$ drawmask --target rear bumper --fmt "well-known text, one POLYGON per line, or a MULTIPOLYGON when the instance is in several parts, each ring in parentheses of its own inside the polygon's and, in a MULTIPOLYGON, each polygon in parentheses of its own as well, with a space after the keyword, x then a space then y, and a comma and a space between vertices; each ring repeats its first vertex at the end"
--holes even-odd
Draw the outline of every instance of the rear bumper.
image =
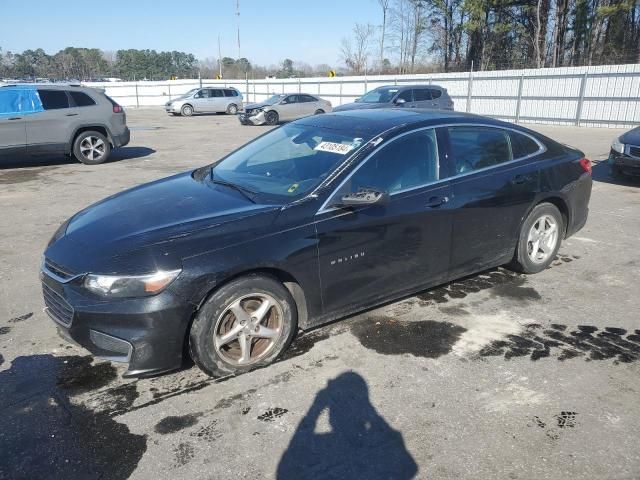
POLYGON ((43 273, 42 277, 46 311, 55 322, 60 336, 84 348, 96 357, 110 361, 128 363, 128 369, 124 377, 134 377, 154 375, 179 368, 183 361, 183 349, 187 328, 193 312, 193 307, 168 290, 151 297, 114 300, 98 302, 79 293, 79 287, 60 283, 43 273))
POLYGON ((613 166, 617 167, 621 172, 627 175, 640 176, 640 158, 617 152, 613 150, 610 150, 610 154, 608 159, 608 163, 613 166))
POLYGON ((568 193, 568 199, 569 217, 566 232, 566 238, 576 233, 584 227, 588 217, 589 209, 588 207, 591 195, 593 181, 591 175, 585 173, 579 178, 568 193))
POLYGON ((113 139, 114 147, 121 147, 127 145, 130 141, 130 132, 129 128, 125 126, 124 132, 119 135, 113 135, 113 139))

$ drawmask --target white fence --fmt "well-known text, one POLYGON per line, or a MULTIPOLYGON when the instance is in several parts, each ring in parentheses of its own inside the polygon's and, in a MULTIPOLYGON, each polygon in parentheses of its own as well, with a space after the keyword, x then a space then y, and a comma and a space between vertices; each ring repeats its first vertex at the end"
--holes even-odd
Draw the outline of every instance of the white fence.
POLYGON ((105 88, 107 94, 124 106, 143 107, 161 105, 195 87, 207 85, 236 87, 243 94, 245 103, 261 101, 273 94, 303 92, 319 95, 337 105, 350 102, 367 91, 382 85, 423 84, 435 84, 445 87, 454 101, 456 110, 480 114, 515 122, 600 126, 605 127, 632 127, 640 124, 640 64, 623 65, 460 73, 389 76, 247 80, 184 80, 153 82, 90 83, 86 85, 105 88))

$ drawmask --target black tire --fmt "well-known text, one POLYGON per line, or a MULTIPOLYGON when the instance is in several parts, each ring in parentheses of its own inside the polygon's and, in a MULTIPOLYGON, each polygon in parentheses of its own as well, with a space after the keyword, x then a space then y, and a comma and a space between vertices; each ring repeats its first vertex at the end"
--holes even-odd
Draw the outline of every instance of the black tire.
POLYGON ((265 113, 265 123, 268 125, 277 125, 279 122, 279 116, 277 112, 275 111, 269 111, 265 113))
POLYGON ((549 266, 555 258, 560 247, 565 230, 564 220, 562 215, 556 206, 550 203, 541 203, 532 210, 522 225, 514 258, 512 262, 508 265, 509 268, 518 272, 530 274, 541 272, 549 266), (529 235, 533 227, 540 219, 545 217, 550 217, 555 221, 556 229, 555 246, 548 252, 546 252, 543 260, 535 261, 531 258, 530 249, 533 245, 529 245, 529 235))
MULTIPOLYGON (((242 373, 272 363, 289 345, 297 328, 297 311, 294 300, 288 290, 274 278, 266 275, 250 274, 232 281, 215 291, 202 306, 193 321, 189 335, 189 351, 193 360, 200 369, 209 375, 215 377, 242 373), (282 318, 277 329, 279 337, 271 342, 260 344, 264 339, 256 337, 249 341, 249 352, 255 352, 259 348, 264 348, 262 354, 258 351, 256 360, 244 366, 229 359, 239 350, 241 336, 221 347, 216 347, 215 338, 220 338, 223 333, 241 327, 237 317, 228 310, 231 305, 240 299, 251 302, 251 297, 265 295, 271 297, 280 307, 270 307, 268 321, 278 316, 282 318)), ((242 330, 252 330, 257 327, 253 324, 242 330)), ((249 313, 253 321, 253 313, 249 313)))
POLYGON ((237 114, 238 110, 238 108, 236 104, 229 104, 226 111, 227 114, 233 115, 237 114))
POLYGON ((181 115, 187 117, 192 116, 193 114, 193 108, 191 105, 187 104, 181 108, 181 115))
POLYGON ((314 112, 314 115, 324 114, 325 112, 324 110, 320 109, 319 109, 314 112))
POLYGON ((110 157, 111 151, 111 145, 105 135, 97 131, 84 131, 76 136, 73 143, 73 154, 76 159, 82 163, 89 165, 95 165, 103 163, 110 157))

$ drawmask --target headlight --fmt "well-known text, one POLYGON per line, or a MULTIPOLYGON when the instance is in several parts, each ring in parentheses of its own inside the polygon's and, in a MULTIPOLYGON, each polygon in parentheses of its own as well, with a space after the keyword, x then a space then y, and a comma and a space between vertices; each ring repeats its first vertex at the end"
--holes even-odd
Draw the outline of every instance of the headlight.
POLYGON ((619 153, 624 153, 625 146, 621 141, 620 143, 620 138, 616 138, 618 139, 614 140, 611 146, 611 148, 615 151, 619 153))
POLYGON ((250 111, 250 115, 254 115, 253 116, 257 115, 264 110, 261 108, 257 108, 250 111))
POLYGON ((159 293, 167 287, 179 274, 182 270, 174 270, 170 271, 159 271, 152 274, 135 276, 120 276, 88 274, 84 280, 84 287, 92 292, 104 297, 140 297, 153 295, 159 293))

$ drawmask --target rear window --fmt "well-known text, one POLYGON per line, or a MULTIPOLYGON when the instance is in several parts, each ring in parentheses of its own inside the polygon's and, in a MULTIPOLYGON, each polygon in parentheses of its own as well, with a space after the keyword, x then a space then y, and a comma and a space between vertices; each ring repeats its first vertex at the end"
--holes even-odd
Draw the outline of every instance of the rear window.
POLYGON ((514 132, 510 132, 510 137, 512 150, 514 159, 522 158, 536 153, 540 150, 539 146, 534 140, 527 136, 519 133, 514 132))
POLYGON ((69 93, 76 106, 80 107, 89 106, 95 105, 96 103, 90 96, 82 92, 76 91, 70 91, 69 93))
POLYGON ((224 92, 225 96, 230 97, 234 97, 238 96, 238 92, 236 90, 230 89, 225 89, 224 92))
POLYGON ((64 109, 69 108, 69 103, 67 95, 64 90, 40 90, 39 88, 38 92, 44 109, 47 110, 60 109, 64 109))

